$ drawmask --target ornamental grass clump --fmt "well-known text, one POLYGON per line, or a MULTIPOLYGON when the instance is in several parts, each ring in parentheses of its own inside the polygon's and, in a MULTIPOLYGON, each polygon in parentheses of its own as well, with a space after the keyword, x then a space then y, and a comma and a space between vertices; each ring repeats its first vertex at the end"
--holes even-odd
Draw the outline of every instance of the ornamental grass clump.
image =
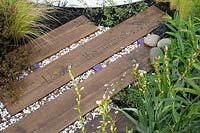
POLYGON ((28 65, 29 65, 27 61, 28 53, 25 49, 16 50, 14 54, 9 53, 14 50, 23 44, 24 44, 36 37, 38 37, 43 31, 43 30, 47 28, 44 24, 40 23, 45 19, 49 19, 50 17, 48 13, 53 11, 53 8, 42 5, 32 3, 28 0, 0 0, 0 77, 1 81, 0 84, 0 99, 4 101, 4 99, 13 101, 17 99, 17 94, 19 91, 14 82, 19 77, 23 70, 27 70, 28 65))
POLYGON ((1 57, 3 53, 5 54, 9 52, 14 47, 23 43, 23 41, 33 39, 31 38, 37 37, 41 34, 42 30, 41 29, 46 27, 40 22, 40 21, 45 18, 45 19, 49 17, 47 17, 47 11, 48 13, 51 9, 43 5, 37 5, 33 3, 32 3, 28 0, 1 0, 0 3, 0 35, 1 55, 1 57))

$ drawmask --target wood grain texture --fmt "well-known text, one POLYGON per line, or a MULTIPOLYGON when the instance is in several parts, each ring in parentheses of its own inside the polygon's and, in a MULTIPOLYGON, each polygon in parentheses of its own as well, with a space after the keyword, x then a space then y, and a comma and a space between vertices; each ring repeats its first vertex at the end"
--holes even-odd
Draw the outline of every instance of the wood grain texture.
MULTIPOLYGON (((147 71, 151 69, 148 64, 149 60, 149 56, 150 48, 145 46, 141 46, 133 51, 128 55, 124 56, 101 71, 90 77, 78 85, 85 88, 81 92, 81 98, 82 96, 81 105, 82 103, 81 109, 84 115, 85 114, 90 111, 96 107, 96 101, 101 99, 105 91, 111 91, 112 89, 116 89, 110 96, 114 95, 127 86, 133 82, 134 80, 131 73, 133 62, 134 59, 140 64, 140 68, 147 71), (105 86, 106 83, 109 86, 105 86)), ((78 113, 74 109, 76 106, 76 94, 74 89, 71 89, 63 94, 63 95, 59 97, 25 118, 14 125, 11 126, 6 130, 2 132, 9 133, 13 132, 18 133, 28 133, 32 132, 37 133, 55 133, 60 131, 73 122, 78 119, 78 113)))
POLYGON ((31 66, 32 65, 50 56, 74 43, 92 33, 98 30, 98 27, 96 26, 92 23, 85 17, 83 16, 81 16, 77 18, 53 30, 32 41, 31 43, 24 46, 20 48, 12 53, 13 54, 18 51, 23 49, 28 51, 29 55, 28 60, 30 61, 28 62, 31 66))
POLYGON ((71 65, 73 68, 74 75, 77 76, 83 73, 97 64, 103 61, 138 39, 143 36, 152 31, 156 27, 157 27, 162 20, 164 13, 157 8, 153 6, 143 12, 138 14, 139 15, 134 16, 127 20, 101 35, 96 38, 65 55, 60 58, 52 63, 36 71, 25 78, 23 84, 18 86, 25 92, 20 96, 18 101, 12 104, 8 103, 5 105, 11 114, 15 114, 27 106, 35 102, 46 95, 70 81, 67 71, 68 66, 71 65))

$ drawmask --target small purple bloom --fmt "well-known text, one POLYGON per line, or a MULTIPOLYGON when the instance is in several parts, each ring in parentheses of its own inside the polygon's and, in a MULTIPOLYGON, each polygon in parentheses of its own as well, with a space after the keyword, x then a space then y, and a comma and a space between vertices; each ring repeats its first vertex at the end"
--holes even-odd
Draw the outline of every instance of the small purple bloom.
POLYGON ((92 68, 97 72, 102 70, 104 68, 99 64, 98 64, 92 68))
POLYGON ((34 64, 33 67, 33 69, 39 69, 40 67, 40 65, 38 64, 34 64))
POLYGON ((185 83, 186 81, 182 76, 178 70, 177 68, 176 71, 175 71, 177 76, 183 80, 185 83))
POLYGON ((176 75, 180 78, 182 78, 182 76, 179 72, 177 68, 176 71, 176 75))
POLYGON ((144 38, 140 38, 138 41, 138 44, 139 42, 142 46, 144 43, 144 38))

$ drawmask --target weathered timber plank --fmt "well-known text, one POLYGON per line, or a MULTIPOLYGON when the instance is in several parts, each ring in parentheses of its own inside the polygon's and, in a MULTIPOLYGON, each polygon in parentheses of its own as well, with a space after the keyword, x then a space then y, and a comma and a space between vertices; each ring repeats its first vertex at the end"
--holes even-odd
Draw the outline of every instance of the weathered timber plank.
MULTIPOLYGON (((96 26, 92 23, 85 17, 83 16, 81 16, 59 27, 54 30, 50 31, 49 33, 45 34, 40 37, 35 39, 32 43, 26 45, 20 48, 20 50, 25 49, 29 52, 28 58, 29 60, 29 64, 33 65, 33 64, 37 63, 42 60, 55 53, 76 42, 82 38, 98 30, 98 27, 96 26)), ((16 52, 15 50, 14 54, 16 52)))
POLYGON ((33 64, 40 61, 45 58, 52 55, 61 50, 67 47, 81 39, 98 30, 98 27, 97 27, 91 23, 86 24, 82 25, 71 31, 66 33, 58 33, 57 37, 54 39, 48 39, 45 44, 42 44, 42 47, 38 46, 32 48, 32 53, 30 53, 29 57, 29 63, 32 64, 33 64))
MULTIPOLYGON (((128 55, 126 55, 110 65, 101 71, 90 77, 78 85, 85 88, 81 92, 81 98, 82 96, 81 105, 82 103, 81 109, 84 115, 85 114, 93 109, 97 106, 96 103, 97 100, 101 99, 106 90, 109 91, 114 88, 115 90, 111 96, 117 93, 122 89, 132 83, 134 80, 131 73, 133 62, 134 59, 140 64, 140 68, 147 71, 151 68, 148 64, 149 60, 149 54, 150 48, 145 46, 141 46, 133 51, 128 55), (106 83, 109 86, 105 86, 106 83)), ((44 106, 22 120, 11 126, 3 132, 8 133, 12 132, 19 133, 17 132, 23 133, 27 133, 31 132, 38 133, 42 132, 45 133, 53 133, 58 132, 65 128, 65 127, 73 122, 79 118, 78 113, 74 109, 76 106, 76 94, 74 89, 71 89, 53 101, 44 106)))
POLYGON ((52 91, 61 86, 70 80, 67 71, 67 66, 72 65, 75 77, 86 71, 90 68, 109 57, 123 48, 121 47, 126 47, 139 38, 145 35, 151 31, 156 27, 157 27, 162 20, 164 13, 157 8, 153 6, 145 11, 131 18, 115 27, 107 32, 92 40, 86 44, 74 50, 48 65, 31 74, 26 78, 25 77, 23 84, 19 87, 23 88, 24 92, 17 102, 13 104, 9 103, 5 104, 10 113, 14 114, 21 110, 32 103, 43 97, 52 91))
MULTIPOLYGON (((115 124, 117 128, 117 132, 120 133, 120 132, 123 133, 127 130, 126 129, 127 126, 129 130, 135 126, 132 122, 121 113, 120 112, 116 114, 115 115, 115 110, 113 109, 112 108, 110 114, 113 119, 115 122, 115 124)), ((93 133, 101 129, 97 128, 97 127, 101 125, 100 121, 102 121, 102 116, 99 116, 97 117, 85 125, 86 132, 89 133, 93 133)), ((111 132, 109 128, 110 124, 107 128, 107 132, 111 132)), ((81 133, 81 129, 74 132, 78 133, 81 133)))
POLYGON ((90 23, 89 19, 88 19, 84 16, 83 15, 79 17, 74 19, 73 20, 68 22, 65 24, 60 26, 53 30, 52 30, 45 34, 35 39, 33 43, 35 42, 40 43, 45 43, 43 42, 50 38, 54 38, 59 35, 58 34, 58 33, 69 32, 80 26, 85 24, 90 23))

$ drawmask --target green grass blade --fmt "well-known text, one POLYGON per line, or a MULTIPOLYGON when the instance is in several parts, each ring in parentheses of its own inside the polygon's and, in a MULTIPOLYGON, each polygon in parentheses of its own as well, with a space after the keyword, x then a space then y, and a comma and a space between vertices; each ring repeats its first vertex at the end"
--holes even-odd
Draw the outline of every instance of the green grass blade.
POLYGON ((200 92, 200 87, 197 85, 190 79, 186 77, 185 78, 185 79, 189 85, 190 85, 199 92, 200 92))
POLYGON ((131 111, 135 113, 137 116, 138 114, 138 110, 135 108, 122 108, 122 110, 127 111, 131 111))
POLYGON ((131 116, 122 109, 117 108, 113 108, 116 110, 122 113, 132 122, 137 126, 138 124, 138 122, 131 116))
POLYGON ((199 65, 194 63, 194 67, 198 70, 200 71, 200 66, 199 65))
POLYGON ((173 90, 181 92, 187 92, 195 95, 199 95, 200 93, 199 91, 193 89, 187 88, 176 88, 173 90))

